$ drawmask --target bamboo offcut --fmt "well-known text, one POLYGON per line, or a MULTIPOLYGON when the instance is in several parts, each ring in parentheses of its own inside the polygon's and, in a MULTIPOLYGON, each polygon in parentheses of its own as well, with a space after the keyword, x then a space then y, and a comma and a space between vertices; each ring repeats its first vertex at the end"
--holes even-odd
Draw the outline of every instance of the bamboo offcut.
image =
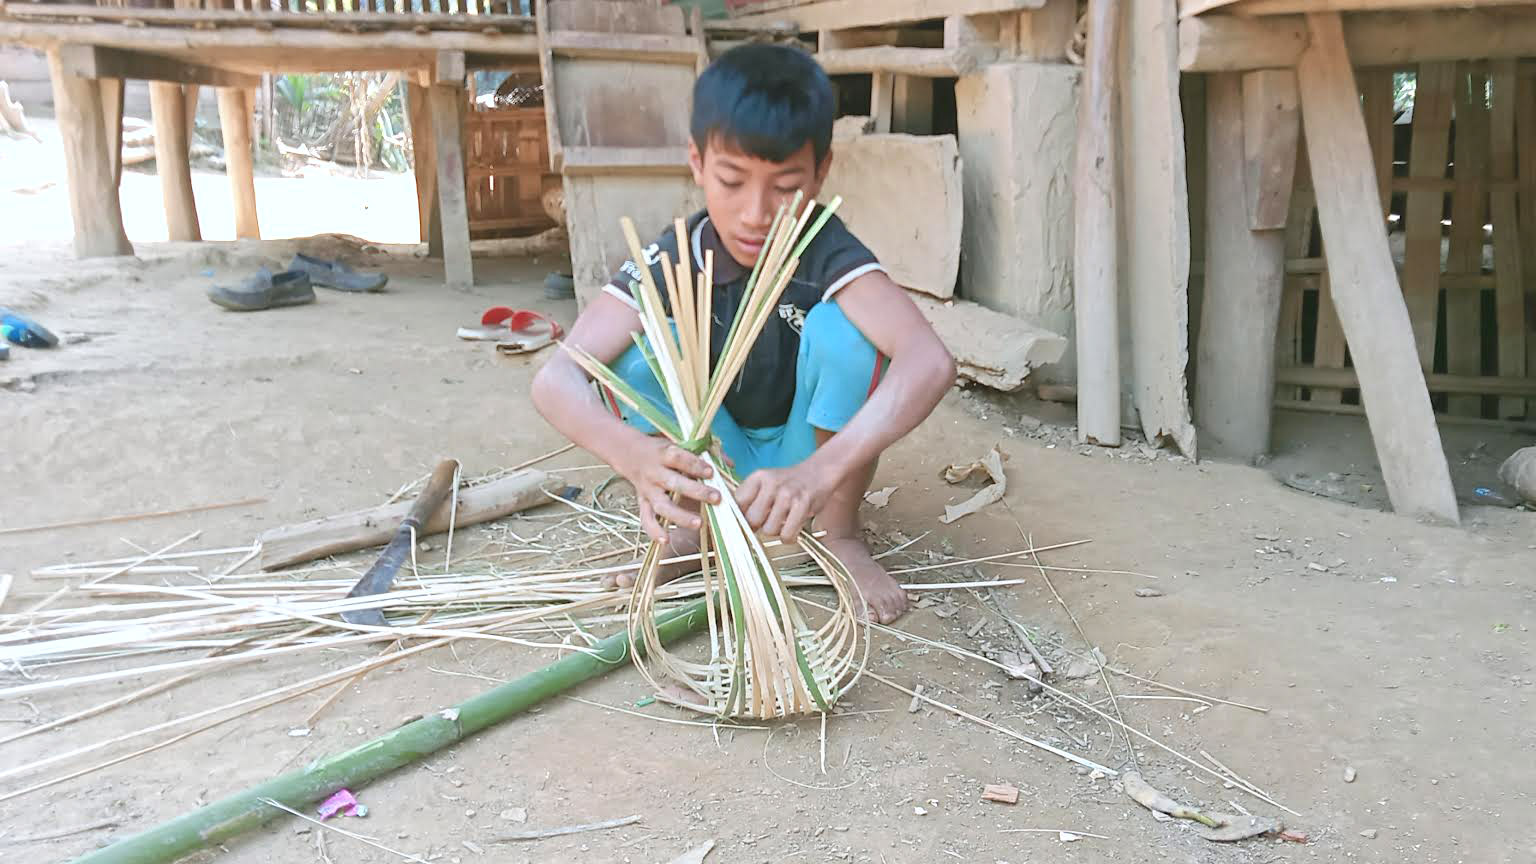
MULTIPOLYGON (((200 848, 216 844, 266 822, 284 812, 262 801, 266 798, 292 808, 304 808, 343 788, 356 788, 503 721, 589 679, 620 667, 631 654, 632 644, 627 630, 600 641, 591 653, 573 653, 523 677, 494 688, 452 708, 437 712, 346 752, 313 763, 307 767, 243 791, 127 839, 82 856, 74 864, 166 864, 200 848)), ((703 599, 657 617, 653 626, 660 644, 675 641, 704 627, 703 599)), ((646 649, 642 645, 632 646, 636 655, 646 649)))

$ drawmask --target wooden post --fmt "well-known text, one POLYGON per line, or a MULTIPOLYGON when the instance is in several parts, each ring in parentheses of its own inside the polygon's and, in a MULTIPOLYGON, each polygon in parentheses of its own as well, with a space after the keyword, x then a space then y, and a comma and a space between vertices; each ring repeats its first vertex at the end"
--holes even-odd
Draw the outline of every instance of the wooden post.
POLYGON ((877 71, 872 74, 871 85, 871 102, 870 113, 876 133, 888 133, 892 131, 892 123, 894 92, 894 73, 877 71))
MULTIPOLYGON (((1508 183, 1516 178, 1516 152, 1517 62, 1512 59, 1492 60, 1491 166, 1494 183, 1490 203, 1493 231, 1498 361, 1498 375, 1507 378, 1524 377, 1527 373, 1527 310, 1524 288, 1522 245, 1529 242, 1526 236, 1531 227, 1520 222, 1516 188, 1508 183)), ((1516 398, 1500 399, 1498 418, 1524 416, 1525 400, 1516 398)))
POLYGON ((1383 214, 1389 213, 1392 192, 1391 185, 1393 173, 1394 147, 1394 104, 1393 73, 1392 69, 1374 69, 1360 73, 1363 92, 1363 108, 1381 195, 1383 214))
MULTIPOLYGON (((1456 70, 1455 87, 1454 186, 1452 192, 1451 224, 1445 276, 1476 277, 1482 275, 1485 221, 1488 214, 1489 114, 1486 103, 1487 77, 1480 65, 1463 64, 1456 70)), ((1473 377, 1481 373, 1482 311, 1482 289, 1476 280, 1447 278, 1440 281, 1445 298, 1444 338, 1448 373, 1473 377)), ((1475 394, 1448 394, 1447 403, 1448 413, 1460 416, 1481 416, 1481 398, 1475 394)))
POLYGON ((235 222, 236 238, 260 239, 260 233, 255 194, 253 154, 251 136, 251 114, 248 91, 241 88, 219 88, 217 93, 221 127, 224 141, 226 172, 231 185, 235 222))
POLYGON ((103 109, 103 122, 113 179, 114 188, 120 187, 122 164, 122 150, 125 80, 120 78, 98 78, 103 109))
MULTIPOLYGON (((1536 183, 1536 79, 1517 75, 1516 90, 1517 103, 1516 114, 1517 138, 1517 175, 1525 183, 1536 183)), ((1527 315, 1536 314, 1536 243, 1529 239, 1536 230, 1536 189, 1528 187, 1518 195, 1520 209, 1518 215, 1521 227, 1522 267, 1527 315)), ((1536 372, 1536 339, 1528 336, 1526 341, 1527 373, 1536 372)), ((1527 418, 1536 417, 1536 399, 1527 403, 1527 418)))
POLYGON ((167 221, 169 239, 173 241, 199 241, 201 237, 190 173, 186 110, 182 85, 168 82, 150 81, 149 86, 155 138, 156 168, 160 179, 167 221))
POLYGON ((420 234, 420 241, 428 245, 428 257, 441 258, 443 254, 443 240, 441 216, 437 195, 436 151, 428 89, 412 80, 408 80, 407 86, 414 161, 413 169, 417 193, 420 234))
POLYGON ((1456 524, 1459 520, 1456 500, 1423 374, 1414 346, 1414 336, 1389 250, 1369 142, 1339 13, 1310 13, 1307 18, 1311 39, 1297 67, 1305 132, 1336 308, 1350 345, 1373 438, 1391 501, 1397 512, 1456 524))
POLYGON ((435 149, 436 181, 442 225, 445 281, 451 286, 465 288, 473 286, 473 278, 461 133, 463 116, 464 89, 462 84, 437 84, 429 88, 435 149))
POLYGON ((1116 96, 1117 32, 1120 18, 1117 0, 1088 0, 1088 40, 1081 89, 1073 184, 1074 202, 1074 306, 1078 391, 1078 438, 1082 441, 1116 447, 1121 443, 1121 393, 1118 276, 1119 272, 1116 156, 1113 111, 1116 96))
POLYGON ((910 134, 932 134, 934 82, 932 78, 904 75, 896 75, 892 99, 892 127, 894 131, 910 134))
MULTIPOLYGON (((1441 237, 1445 195, 1442 187, 1410 188, 1407 194, 1404 213, 1405 257, 1403 287, 1419 360, 1423 369, 1431 368, 1435 341, 1441 268, 1441 237)), ((1408 178, 1444 180, 1447 170, 1451 108, 1456 72, 1454 63, 1425 63, 1420 65, 1417 76, 1408 178)))
POLYGON ((96 81, 65 74, 57 48, 48 52, 56 111, 66 164, 71 210, 75 232, 74 246, 77 257, 131 255, 133 251, 124 231, 118 193, 117 175, 113 163, 102 98, 102 89, 96 81))
POLYGON ((1300 121, 1295 76, 1291 70, 1267 70, 1245 74, 1221 73, 1210 76, 1207 85, 1207 151, 1210 168, 1207 189, 1207 287, 1202 306, 1195 409, 1203 450, 1251 461, 1269 452, 1275 383, 1275 344, 1285 273, 1285 227, 1296 163, 1300 121))

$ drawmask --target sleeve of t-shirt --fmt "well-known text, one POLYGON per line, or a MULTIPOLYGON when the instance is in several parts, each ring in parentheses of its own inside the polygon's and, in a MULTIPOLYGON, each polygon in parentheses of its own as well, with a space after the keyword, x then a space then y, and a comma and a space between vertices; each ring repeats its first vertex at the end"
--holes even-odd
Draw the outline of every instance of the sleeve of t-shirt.
MULTIPOLYGON (((649 267, 654 284, 658 287, 661 301, 667 314, 671 313, 666 290, 662 255, 664 251, 673 262, 677 261, 676 233, 669 230, 663 232, 660 238, 643 249, 644 264, 649 267)), ((638 311, 640 306, 635 299, 641 280, 641 271, 634 260, 626 260, 609 282, 604 286, 603 291, 619 299, 638 311)))
POLYGON ((830 300, 839 291, 858 278, 871 272, 885 270, 876 257, 846 226, 835 214, 828 221, 807 250, 802 265, 808 278, 818 285, 824 286, 822 300, 830 300))

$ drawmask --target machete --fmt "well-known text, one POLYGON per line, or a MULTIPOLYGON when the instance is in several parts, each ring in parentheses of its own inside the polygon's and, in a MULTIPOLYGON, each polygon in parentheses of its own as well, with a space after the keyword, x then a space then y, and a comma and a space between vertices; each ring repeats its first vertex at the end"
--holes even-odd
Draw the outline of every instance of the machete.
MULTIPOLYGON (((459 464, 455 459, 445 459, 437 466, 424 489, 416 499, 408 514, 400 524, 390 542, 377 560, 346 596, 352 598, 380 595, 388 591, 399 569, 407 557, 417 534, 442 505, 450 493, 459 464)), ((342 619, 353 624, 388 628, 388 623, 378 607, 345 610, 341 614, 342 619)))

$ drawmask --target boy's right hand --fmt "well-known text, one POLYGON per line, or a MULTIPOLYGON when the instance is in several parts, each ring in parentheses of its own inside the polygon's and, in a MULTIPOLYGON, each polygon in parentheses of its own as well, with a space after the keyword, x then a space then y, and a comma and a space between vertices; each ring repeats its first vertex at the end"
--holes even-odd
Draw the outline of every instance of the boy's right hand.
POLYGON ((685 507, 685 501, 720 504, 719 492, 699 482, 713 477, 713 470, 706 460, 662 439, 651 438, 644 447, 636 447, 619 472, 633 485, 637 496, 641 526, 653 540, 666 543, 669 539, 661 523, 663 519, 691 531, 700 530, 702 523, 697 506, 685 507), (672 499, 673 492, 679 496, 678 502, 672 499))

